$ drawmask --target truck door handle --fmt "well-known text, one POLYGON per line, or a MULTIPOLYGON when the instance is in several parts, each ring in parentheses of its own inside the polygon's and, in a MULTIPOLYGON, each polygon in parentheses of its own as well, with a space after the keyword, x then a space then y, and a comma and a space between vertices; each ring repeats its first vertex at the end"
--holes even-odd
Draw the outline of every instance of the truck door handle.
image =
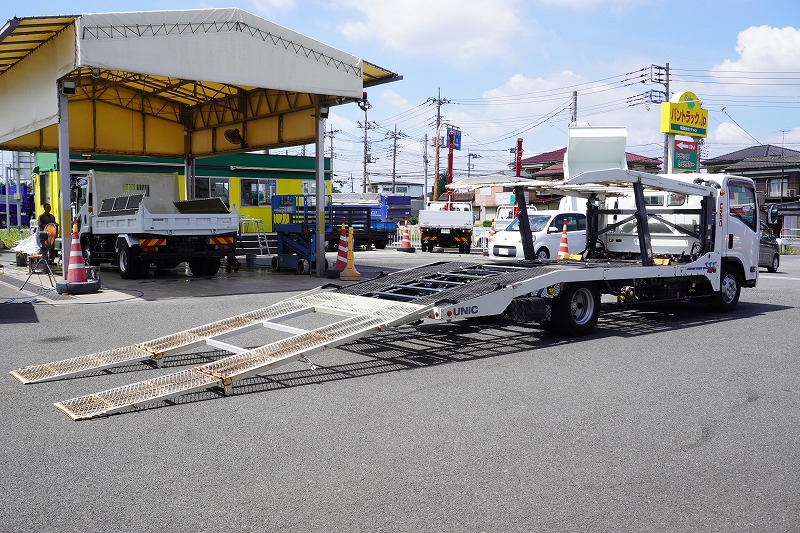
POLYGON ((728 241, 728 248, 731 249, 733 248, 734 239, 734 235, 733 234, 729 234, 728 241))

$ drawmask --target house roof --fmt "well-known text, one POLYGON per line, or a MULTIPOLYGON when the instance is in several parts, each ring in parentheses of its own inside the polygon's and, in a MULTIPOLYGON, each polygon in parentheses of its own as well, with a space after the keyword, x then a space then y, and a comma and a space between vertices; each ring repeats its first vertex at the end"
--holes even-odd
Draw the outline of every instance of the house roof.
MULTIPOLYGON (((540 154, 527 158, 523 159, 521 163, 523 167, 528 166, 542 165, 544 163, 562 163, 566 152, 566 147, 560 149, 540 154)), ((626 159, 628 163, 661 164, 660 160, 628 152, 626 152, 626 159)), ((546 167, 545 170, 549 170, 550 167, 546 167)), ((542 171, 535 173, 539 175, 542 171)))
POLYGON ((543 153, 530 157, 522 159, 521 163, 524 166, 545 163, 550 163, 563 161, 566 150, 566 147, 560 149, 543 153))
POLYGON ((753 157, 744 159, 726 167, 726 171, 749 170, 757 169, 762 170, 788 168, 792 168, 796 169, 800 168, 800 153, 793 155, 770 157, 753 157))
POLYGON ((707 166, 716 165, 739 162, 745 159, 754 158, 765 158, 785 156, 800 156, 800 151, 798 151, 770 144, 753 146, 702 161, 700 166, 707 166))

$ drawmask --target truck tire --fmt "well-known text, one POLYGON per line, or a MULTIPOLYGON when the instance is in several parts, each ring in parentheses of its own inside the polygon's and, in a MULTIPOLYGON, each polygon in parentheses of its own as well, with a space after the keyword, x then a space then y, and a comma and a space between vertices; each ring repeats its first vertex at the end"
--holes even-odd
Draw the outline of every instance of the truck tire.
POLYGON ((600 311, 600 292, 594 284, 588 284, 577 283, 567 285, 562 294, 553 302, 552 317, 552 327, 555 332, 568 336, 581 336, 590 333, 596 325, 600 311))
POLYGON ((385 241, 378 241, 374 242, 375 249, 385 249, 387 245, 387 242, 385 241))
POLYGON ((297 259, 296 270, 297 274, 304 275, 309 274, 310 270, 310 262, 306 259, 297 259))
POLYGON ((208 257, 207 260, 207 265, 206 276, 215 276, 219 271, 221 267, 221 259, 218 257, 208 257))
POLYGON ((92 255, 91 240, 88 236, 84 236, 81 240, 81 247, 84 260, 85 264, 93 266, 99 266, 101 262, 97 259, 93 259, 92 255))
POLYGON ((271 260, 271 265, 273 272, 277 272, 281 269, 280 261, 278 256, 273 256, 271 260))
POLYGON ((730 312, 737 306, 740 295, 741 287, 741 279, 738 271, 735 267, 725 264, 722 268, 720 287, 720 291, 715 296, 715 300, 712 305, 714 310, 718 312, 730 312))
POLYGON ((194 276, 214 276, 220 270, 220 262, 219 258, 213 257, 202 257, 189 260, 189 266, 191 271, 194 276))
POLYGON ((150 267, 150 263, 140 260, 136 264, 137 273, 139 278, 147 277, 149 273, 150 267))
POLYGON ((139 274, 138 262, 133 258, 129 246, 123 242, 119 249, 118 256, 118 267, 121 279, 135 279, 139 274))

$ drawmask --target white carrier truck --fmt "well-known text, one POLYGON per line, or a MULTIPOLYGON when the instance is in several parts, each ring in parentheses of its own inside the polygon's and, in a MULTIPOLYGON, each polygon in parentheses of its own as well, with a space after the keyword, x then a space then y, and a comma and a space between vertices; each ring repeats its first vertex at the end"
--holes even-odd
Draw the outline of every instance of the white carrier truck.
POLYGON ((229 351, 231 355, 196 367, 56 403, 57 408, 75 420, 133 410, 185 394, 218 387, 231 395, 236 382, 296 360, 306 362, 317 352, 390 327, 427 320, 438 321, 503 317, 513 321, 538 323, 546 330, 569 336, 587 335, 594 329, 601 311, 601 295, 609 296, 606 306, 657 305, 666 302, 708 303, 715 311, 728 312, 736 308, 742 287, 755 287, 758 281, 759 207, 752 179, 718 174, 657 175, 606 166, 604 170, 587 170, 554 184, 525 185, 585 199, 587 208, 587 232, 583 252, 558 260, 533 259, 511 265, 463 261, 437 262, 345 286, 326 285, 257 310, 128 346, 54 362, 27 366, 10 373, 23 384, 60 379, 138 361, 161 363, 166 356, 202 343, 229 351), (654 250, 650 229, 651 219, 668 225, 670 216, 688 217, 674 224, 687 239, 687 249, 654 250), (290 337, 277 342, 270 336, 257 348, 230 345, 227 338, 234 332, 265 327, 289 333, 290 337), (316 330, 287 329, 281 319, 316 312, 335 317, 316 330), (675 208, 694 213, 670 212, 666 200, 657 213, 648 209, 646 197, 663 193, 698 197, 675 208), (636 221, 635 241, 616 242, 616 237, 630 220, 636 221), (630 210, 608 203, 615 197, 634 199, 630 210))
POLYGON ((235 249, 238 229, 238 216, 235 210, 229 211, 220 198, 179 201, 178 176, 174 174, 142 173, 111 173, 90 171, 85 178, 79 179, 78 198, 78 220, 80 240, 85 258, 93 266, 103 262, 117 264, 121 277, 128 279, 146 276, 152 263, 157 268, 172 268, 186 261, 195 276, 214 276, 220 268, 220 259, 235 249))
POLYGON ((473 225, 473 218, 472 205, 467 202, 446 202, 429 202, 425 209, 420 211, 418 217, 421 236, 421 245, 422 251, 433 251, 433 247, 452 248, 458 248, 460 253, 470 253, 471 248, 473 225))

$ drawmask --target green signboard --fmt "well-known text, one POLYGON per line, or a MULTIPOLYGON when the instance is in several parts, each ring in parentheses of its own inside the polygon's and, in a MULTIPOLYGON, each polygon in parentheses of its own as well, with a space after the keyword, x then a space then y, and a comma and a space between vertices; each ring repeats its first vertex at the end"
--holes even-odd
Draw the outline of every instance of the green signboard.
POLYGON ((698 146, 696 142, 677 140, 674 143, 673 158, 673 170, 677 172, 698 172, 698 163, 697 150, 698 146))

